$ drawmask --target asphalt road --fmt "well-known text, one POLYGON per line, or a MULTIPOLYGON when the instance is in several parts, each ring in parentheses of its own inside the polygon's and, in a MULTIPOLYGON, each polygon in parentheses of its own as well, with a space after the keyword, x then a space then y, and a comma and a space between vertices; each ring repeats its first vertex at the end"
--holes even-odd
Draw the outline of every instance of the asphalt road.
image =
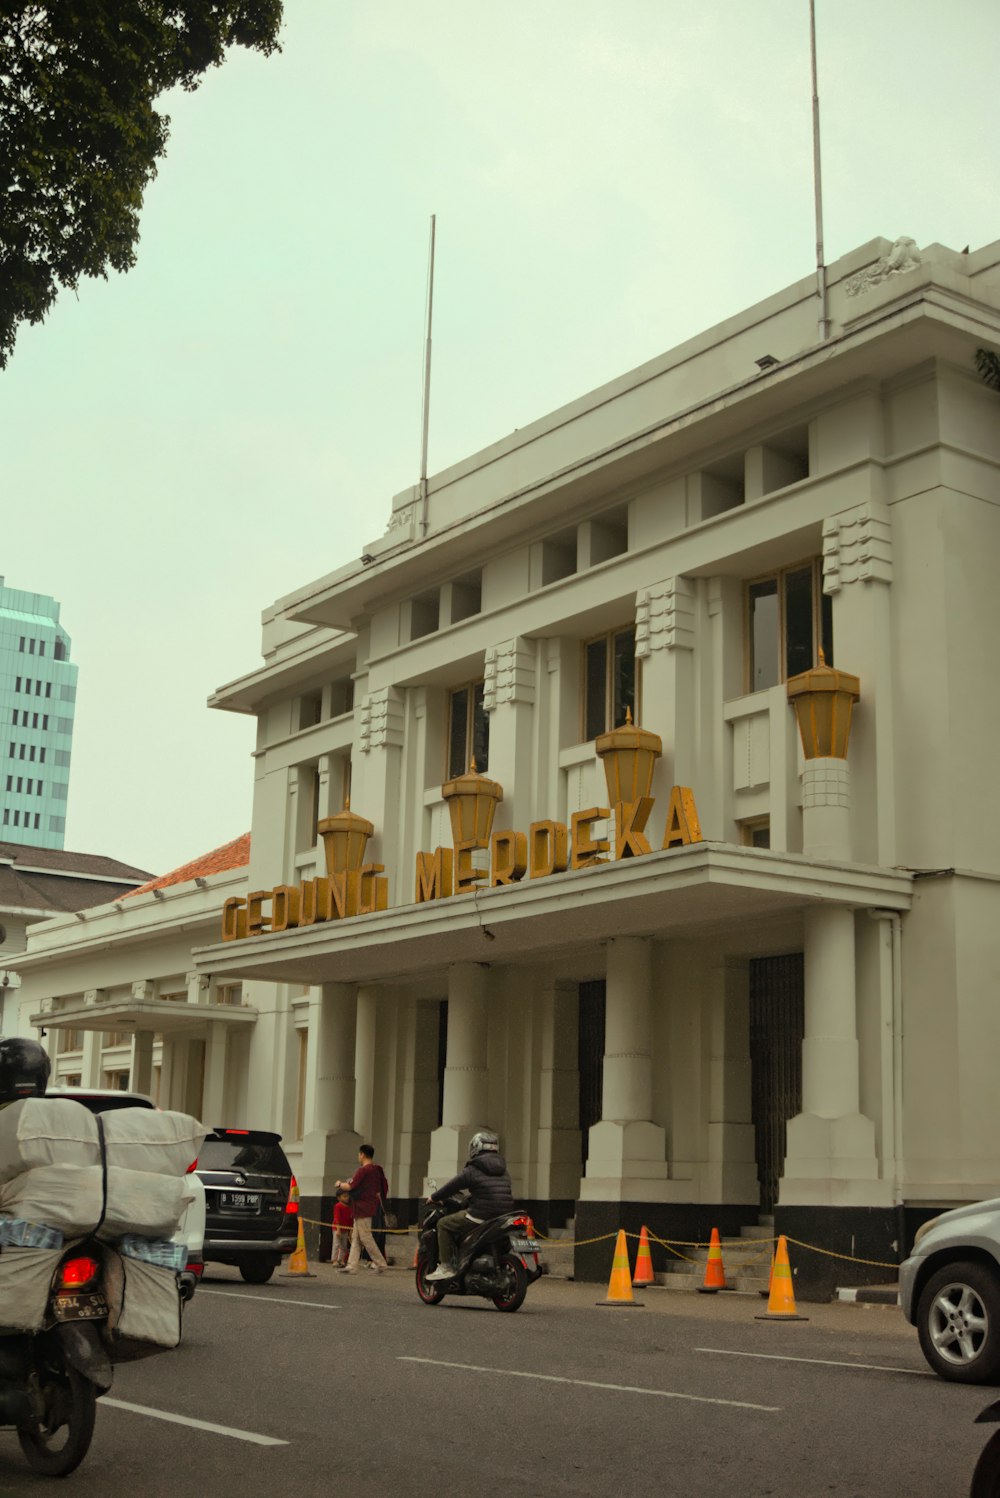
MULTIPOLYGON (((256 1498, 256 1494, 364 1498, 387 1494, 566 1495, 684 1495, 693 1498, 963 1498, 988 1429, 972 1424, 991 1392, 945 1384, 928 1373, 912 1332, 895 1309, 852 1305, 800 1308, 810 1320, 783 1324, 756 1322, 760 1300, 732 1295, 705 1297, 651 1289, 641 1310, 596 1308, 603 1290, 553 1279, 536 1286, 517 1315, 500 1314, 485 1302, 452 1300, 427 1308, 417 1300, 409 1270, 346 1277, 318 1265, 317 1277, 250 1287, 225 1268, 209 1277, 186 1313, 185 1343, 178 1351, 119 1368, 110 1398, 100 1402, 92 1452, 60 1491, 77 1498, 256 1498), (164 1413, 224 1428, 208 1429, 162 1419, 164 1413)), ((45 1486, 27 1470, 12 1432, 0 1432, 0 1495, 38 1494, 45 1486)))

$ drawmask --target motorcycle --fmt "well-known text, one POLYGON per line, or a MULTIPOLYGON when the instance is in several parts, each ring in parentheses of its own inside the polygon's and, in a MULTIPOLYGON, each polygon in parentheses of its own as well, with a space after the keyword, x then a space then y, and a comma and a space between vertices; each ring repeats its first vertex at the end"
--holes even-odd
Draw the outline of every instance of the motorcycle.
POLYGON ((417 1293, 425 1304, 436 1305, 448 1294, 478 1296, 491 1300, 499 1311, 516 1312, 523 1303, 529 1286, 547 1271, 540 1257, 541 1243, 529 1236, 529 1220, 523 1213, 515 1212, 472 1225, 460 1244, 458 1268, 455 1278, 428 1282, 427 1275, 438 1266, 437 1223, 444 1216, 462 1209, 463 1201, 458 1196, 440 1202, 428 1201, 422 1206, 415 1273, 417 1293))
POLYGON ((32 1333, 11 1333, 0 1337, 0 1426, 15 1427, 22 1451, 32 1469, 43 1476, 66 1476, 80 1464, 90 1447, 95 1422, 96 1400, 112 1386, 112 1366, 100 1332, 108 1317, 108 1303, 99 1287, 102 1271, 102 1246, 92 1242, 79 1243, 65 1254, 54 1273, 41 1329, 32 1333))
MULTIPOLYGON (((974 1470, 970 1492, 970 1498, 1000 1498, 1000 1430, 996 1430, 991 1436, 980 1455, 974 1470)), ((975 1423, 985 1423, 1000 1424, 1000 1400, 988 1406, 978 1415, 975 1423)))

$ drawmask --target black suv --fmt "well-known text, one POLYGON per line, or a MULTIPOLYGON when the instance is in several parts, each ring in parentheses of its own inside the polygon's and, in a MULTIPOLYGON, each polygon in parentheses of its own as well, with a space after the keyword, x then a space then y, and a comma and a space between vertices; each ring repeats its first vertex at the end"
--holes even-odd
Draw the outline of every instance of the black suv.
POLYGON ((280 1145, 281 1135, 264 1131, 217 1127, 207 1137, 199 1156, 197 1172, 206 1189, 206 1215, 204 1261, 235 1265, 248 1283, 262 1284, 269 1280, 283 1257, 296 1249, 298 1230, 298 1186, 280 1145))

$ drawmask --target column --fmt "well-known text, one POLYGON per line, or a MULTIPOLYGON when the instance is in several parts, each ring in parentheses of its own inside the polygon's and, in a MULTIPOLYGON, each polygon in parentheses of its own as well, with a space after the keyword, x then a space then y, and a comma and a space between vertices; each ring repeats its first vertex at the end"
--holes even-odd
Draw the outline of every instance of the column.
POLYGON ((695 611, 695 584, 691 578, 677 576, 638 591, 636 603, 636 658, 642 662, 643 711, 642 726, 665 737, 665 751, 654 772, 653 796, 666 795, 672 784, 697 785, 696 760, 696 722, 694 685, 695 611))
POLYGON ((153 1031, 139 1031, 133 1036, 129 1086, 130 1090, 148 1095, 151 1091, 152 1073, 153 1031))
POLYGON ((665 1129, 652 1121, 652 1042, 651 1019, 652 993, 651 943, 645 938, 613 938, 607 946, 606 1017, 602 1119, 590 1129, 587 1174, 581 1183, 580 1200, 620 1201, 625 1200, 660 1201, 668 1199, 665 1129))
POLYGON ((369 692, 355 714, 357 735, 352 756, 352 807, 373 821, 375 831, 368 849, 368 860, 384 863, 389 881, 389 905, 400 904, 412 899, 412 869, 399 868, 401 798, 403 782, 403 749, 405 737, 405 694, 396 686, 385 686, 369 692))
POLYGON ((329 1195, 336 1180, 348 1177, 357 1167, 358 1146, 364 1141, 355 1130, 355 1075, 358 999, 357 985, 331 983, 312 989, 309 1010, 309 1062, 312 1072, 307 1093, 300 1186, 303 1195, 314 1197, 329 1195))
POLYGON ((211 1127, 228 1124, 224 1112, 224 1094, 228 1025, 223 1021, 209 1021, 205 1046, 205 1056, 201 1115, 202 1121, 211 1127))
POLYGON ((805 1009, 802 1054, 802 1112, 788 1122, 785 1169, 780 1188, 780 1204, 880 1205, 890 1200, 884 1183, 878 1180, 874 1122, 859 1112, 859 1047, 857 1038, 854 911, 840 907, 815 907, 803 913, 805 1009))
POLYGON ((368 1140, 372 1132, 373 1118, 377 991, 375 987, 366 985, 358 988, 357 1005, 355 1057, 355 1080, 354 1128, 363 1138, 362 1142, 368 1140))
POLYGON ((824 757, 805 761, 802 773, 803 853, 812 857, 837 861, 850 861, 852 857, 850 814, 850 770, 846 759, 824 757))
POLYGON ((488 1012, 488 969, 484 964, 465 963, 452 965, 448 971, 448 1028, 442 1123, 431 1135, 428 1175, 441 1183, 456 1173, 465 1163, 469 1139, 476 1130, 488 1127, 485 1111, 488 1086, 487 1048, 488 1012))
POLYGON ((581 1167, 579 1115, 578 1022, 578 992, 576 984, 548 980, 536 995, 540 1024, 540 1060, 537 1147, 537 1175, 534 1195, 539 1199, 575 1200, 579 1192, 581 1167))
POLYGON ((437 1001, 402 1000, 403 1008, 400 1018, 400 1057, 402 1073, 401 1111, 396 1179, 390 1182, 394 1196, 415 1197, 420 1194, 429 1155, 431 1132, 435 1126, 437 1115, 437 1057, 439 1012, 437 1001))
POLYGON ((707 1161, 701 1173, 702 1184, 701 1199, 712 1202, 757 1204, 759 1199, 754 1128, 752 1118, 749 1012, 749 965, 745 959, 712 957, 705 970, 703 1002, 708 1034, 709 1074, 707 1126, 707 1161))
POLYGON ((484 706, 490 717, 489 774, 504 786, 504 801, 498 809, 497 828, 526 828, 533 819, 531 766, 536 692, 536 642, 518 637, 487 649, 485 661, 484 706))

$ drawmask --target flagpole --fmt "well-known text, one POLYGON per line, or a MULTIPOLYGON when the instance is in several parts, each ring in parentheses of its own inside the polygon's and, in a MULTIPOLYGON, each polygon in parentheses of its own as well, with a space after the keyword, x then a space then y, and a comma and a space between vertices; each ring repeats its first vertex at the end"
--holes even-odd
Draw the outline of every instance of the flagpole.
POLYGON ((429 527, 427 470, 428 462, 429 414, 432 344, 432 328, 436 225, 436 215, 432 214, 430 220, 430 233, 426 317, 426 328, 423 385, 422 428, 419 487, 421 504, 420 517, 421 538, 425 537, 429 527))
POLYGON ((820 304, 820 310, 818 323, 820 340, 824 341, 830 337, 825 261, 823 223, 820 133, 815 12, 815 0, 809 0, 812 103, 813 167, 816 239, 817 293, 820 304))

